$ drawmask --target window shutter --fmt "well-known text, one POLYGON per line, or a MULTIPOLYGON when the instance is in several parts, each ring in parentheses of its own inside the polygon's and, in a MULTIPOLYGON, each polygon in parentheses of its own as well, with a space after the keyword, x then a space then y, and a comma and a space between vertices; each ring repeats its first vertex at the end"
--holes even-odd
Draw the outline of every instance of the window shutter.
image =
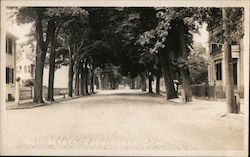
POLYGON ((12 68, 12 83, 14 83, 14 68, 12 68))
POLYGON ((9 68, 9 83, 12 83, 12 68, 9 68))
POLYGON ((8 40, 8 48, 9 54, 12 54, 12 39, 10 37, 8 40))
POLYGON ((9 69, 10 68, 6 67, 6 84, 10 83, 9 82, 9 69))

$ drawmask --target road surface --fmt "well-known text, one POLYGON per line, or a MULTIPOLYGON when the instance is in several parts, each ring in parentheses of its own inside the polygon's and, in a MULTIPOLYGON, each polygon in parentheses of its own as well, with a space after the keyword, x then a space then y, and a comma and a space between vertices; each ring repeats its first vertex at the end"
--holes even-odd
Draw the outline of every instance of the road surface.
POLYGON ((237 115, 229 117, 220 117, 225 111, 225 103, 202 100, 196 100, 187 104, 183 104, 178 100, 168 101, 161 97, 155 97, 143 93, 138 90, 120 90, 116 91, 102 91, 97 94, 89 96, 35 108, 18 110, 7 110, 4 139, 4 153, 9 154, 14 152, 19 153, 27 153, 32 150, 87 150, 92 150, 96 149, 101 150, 223 150, 243 150, 243 115, 237 115))

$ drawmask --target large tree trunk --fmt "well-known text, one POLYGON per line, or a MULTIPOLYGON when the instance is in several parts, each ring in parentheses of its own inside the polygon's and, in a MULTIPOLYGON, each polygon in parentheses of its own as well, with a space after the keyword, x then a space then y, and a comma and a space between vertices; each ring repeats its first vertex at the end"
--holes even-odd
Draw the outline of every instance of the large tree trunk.
POLYGON ((55 52, 51 52, 50 54, 50 58, 49 61, 50 59, 49 63, 50 61, 49 66, 49 73, 48 88, 48 95, 47 100, 50 101, 54 101, 54 91, 53 93, 54 89, 53 91, 54 87, 54 81, 55 65, 55 52))
MULTIPOLYGON (((192 94, 190 84, 190 75, 189 68, 186 66, 185 66, 180 69, 181 73, 182 81, 182 85, 184 92, 182 96, 183 96, 183 100, 184 102, 188 102, 192 101, 192 94)), ((179 23, 179 42, 180 42, 179 46, 180 50, 179 51, 181 55, 181 56, 186 62, 188 59, 188 52, 185 40, 185 36, 184 23, 182 19, 179 23)))
POLYGON ((159 53, 159 59, 161 63, 161 68, 164 79, 165 86, 166 92, 166 99, 171 99, 176 98, 178 97, 174 87, 172 73, 170 66, 168 57, 163 53, 165 52, 161 51, 159 53))
POLYGON ((68 79, 68 96, 72 97, 73 95, 73 81, 74 73, 73 69, 74 65, 73 52, 71 48, 69 47, 68 46, 69 56, 69 64, 68 79))
POLYGON ((223 21, 223 28, 224 32, 223 37, 224 35, 224 51, 225 65, 226 91, 226 98, 227 110, 227 114, 230 113, 239 113, 239 112, 235 103, 234 102, 234 91, 233 72, 233 67, 232 58, 231 45, 228 40, 228 38, 230 34, 229 17, 229 13, 226 7, 222 9, 223 21))
POLYGON ((90 88, 90 92, 92 93, 96 93, 94 91, 95 79, 95 75, 94 71, 95 71, 93 67, 91 70, 91 77, 90 88))
POLYGON ((184 92, 182 96, 183 96, 183 101, 186 102, 191 102, 192 100, 192 96, 190 84, 190 74, 189 69, 181 69, 181 74, 183 86, 182 85, 183 89, 183 93, 184 92))
POLYGON ((157 66, 156 82, 156 94, 159 95, 160 95, 160 82, 161 72, 161 68, 159 63, 157 66))
POLYGON ((99 88, 97 89, 101 90, 105 90, 104 89, 103 85, 104 86, 103 84, 102 77, 102 73, 100 72, 99 72, 98 79, 98 84, 99 88))
POLYGON ((99 79, 99 75, 97 75, 94 80, 96 87, 96 89, 100 89, 99 79))
POLYGON ((89 71, 88 73, 88 66, 87 68, 88 62, 88 61, 86 58, 84 70, 85 74, 84 76, 85 78, 84 82, 85 81, 84 85, 85 83, 85 89, 86 95, 90 95, 88 89, 88 78, 89 80, 88 75, 89 71))
POLYGON ((38 17, 35 22, 37 39, 36 55, 36 59, 35 76, 34 91, 34 95, 33 102, 38 103, 44 103, 43 98, 43 79, 44 63, 48 45, 48 43, 50 39, 50 35, 52 34, 52 30, 51 27, 53 26, 54 22, 55 21, 49 21, 48 23, 46 35, 46 42, 44 41, 42 27, 42 16, 41 12, 40 15, 38 12, 38 17))
POLYGON ((160 93, 160 75, 157 75, 156 78, 156 94, 159 95, 160 93))
POLYGON ((152 86, 153 76, 151 74, 148 78, 149 88, 149 93, 153 93, 152 86))
POLYGON ((75 96, 79 96, 79 70, 80 72, 79 66, 79 62, 78 60, 75 64, 75 96))
POLYGON ((41 103, 45 102, 43 100, 43 76, 44 64, 45 56, 46 52, 43 52, 42 47, 37 44, 36 53, 36 61, 35 76, 34 91, 34 95, 33 102, 37 103, 41 103))
POLYGON ((55 66, 55 59, 56 53, 55 55, 56 39, 56 35, 55 31, 56 27, 54 27, 53 30, 53 34, 51 36, 51 50, 49 60, 49 72, 48 89, 48 95, 47 100, 50 101, 54 101, 54 82, 55 66))
POLYGON ((109 79, 109 73, 108 72, 104 72, 104 90, 106 90, 110 89, 109 82, 110 82, 109 79))
POLYGON ((135 89, 135 78, 131 78, 131 89, 135 89))
POLYGON ((146 78, 144 73, 142 73, 141 75, 140 73, 141 81, 141 89, 142 91, 146 91, 146 78))
POLYGON ((80 92, 81 90, 80 94, 83 96, 86 95, 85 84, 85 74, 83 64, 83 62, 81 61, 79 66, 80 68, 79 69, 81 78, 80 76, 81 80, 80 78, 80 92))

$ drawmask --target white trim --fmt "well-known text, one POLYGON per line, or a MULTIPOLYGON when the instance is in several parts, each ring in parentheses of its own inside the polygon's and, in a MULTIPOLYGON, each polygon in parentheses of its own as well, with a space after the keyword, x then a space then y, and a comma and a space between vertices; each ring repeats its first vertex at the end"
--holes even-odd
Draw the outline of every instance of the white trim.
POLYGON ((70 0, 72 1, 64 0, 45 0, 41 1, 27 0, 14 0, 10 1, 4 0, 6 1, 3 1, 5 6, 75 6, 79 7, 81 6, 92 7, 99 6, 118 7, 116 6, 123 7, 123 6, 130 7, 141 7, 139 6, 148 7, 160 7, 164 6, 169 7, 205 7, 203 6, 210 7, 246 7, 249 1, 247 0, 208 0, 210 1, 204 0, 189 0, 188 2, 185 0, 150 0, 146 1, 142 0, 70 0))
MULTIPOLYGON (((5 50, 5 18, 6 6, 37 6, 41 5, 46 6, 165 6, 169 7, 171 6, 192 7, 190 6, 197 7, 205 6, 208 7, 244 7, 245 9, 245 28, 244 44, 245 48, 244 59, 244 73, 247 74, 244 78, 244 83, 247 88, 245 88, 245 111, 244 118, 245 116, 244 126, 244 151, 178 151, 140 151, 136 150, 130 151, 113 151, 105 150, 107 151, 95 150, 61 150, 57 151, 53 150, 38 150, 18 152, 13 151, 11 155, 26 155, 28 154, 39 155, 43 154, 40 152, 45 152, 49 155, 78 155, 81 153, 87 155, 122 155, 120 154, 136 156, 137 155, 167 155, 174 156, 179 155, 190 156, 194 156, 194 154, 199 156, 203 155, 208 156, 248 156, 248 147, 249 115, 249 94, 248 96, 249 90, 249 0, 188 0, 190 1, 182 0, 164 0, 153 0, 146 1, 138 0, 127 0, 123 1, 117 0, 73 0, 69 1, 63 0, 46 0, 42 1, 34 0, 11 0, 13 1, 2 0, 1 3, 1 41, 1 48, 5 50)), ((1 92, 0 98, 1 102, 1 127, 0 137, 1 147, 4 143, 3 137, 4 135, 4 131, 5 115, 5 96, 6 92, 1 92)), ((5 78, 6 52, 1 54, 0 60, 1 66, 0 70, 1 72, 0 86, 1 90, 6 91, 4 82, 5 78)), ((4 152, 0 146, 0 152, 4 152)))

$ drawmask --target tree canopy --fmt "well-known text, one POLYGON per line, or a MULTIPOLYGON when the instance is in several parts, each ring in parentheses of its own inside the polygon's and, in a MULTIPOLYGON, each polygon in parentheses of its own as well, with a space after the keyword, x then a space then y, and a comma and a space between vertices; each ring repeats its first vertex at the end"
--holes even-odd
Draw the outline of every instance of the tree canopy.
MULTIPOLYGON (((226 37, 222 32, 214 36, 210 36, 210 41, 214 41, 218 43, 223 43, 222 39, 234 43, 244 35, 243 28, 243 18, 244 10, 241 8, 226 8, 229 14, 229 18, 225 20, 222 15, 222 8, 185 7, 144 7, 66 7, 21 7, 16 9, 17 23, 34 23, 33 33, 29 34, 35 36, 33 39, 37 41, 36 50, 36 64, 42 67, 36 69, 36 75, 42 75, 44 62, 50 65, 56 65, 56 68, 62 65, 69 65, 71 70, 70 76, 71 80, 81 74, 88 73, 88 67, 101 68, 105 69, 111 62, 121 74, 133 78, 147 74, 146 76, 158 77, 162 74, 165 81, 167 96, 167 100, 178 96, 174 90, 173 79, 179 79, 183 83, 184 91, 188 102, 190 96, 190 84, 192 81, 190 75, 195 75, 199 70, 203 71, 207 64, 202 64, 201 58, 197 57, 194 52, 199 53, 202 49, 193 48, 193 33, 197 32, 204 22, 208 24, 207 30, 211 32, 214 28, 222 26, 223 21, 227 23, 230 30, 226 37), (53 57, 52 53, 55 53, 55 59, 49 59, 53 57), (46 53, 48 58, 45 60, 46 53)), ((35 82, 40 82, 41 87, 41 80, 37 79, 35 82)))

